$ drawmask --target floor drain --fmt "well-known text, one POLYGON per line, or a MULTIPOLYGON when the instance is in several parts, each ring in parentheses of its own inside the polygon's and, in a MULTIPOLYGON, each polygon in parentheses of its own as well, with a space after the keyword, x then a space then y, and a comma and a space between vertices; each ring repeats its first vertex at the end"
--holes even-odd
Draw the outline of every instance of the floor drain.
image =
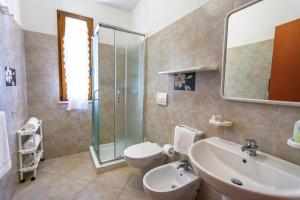
POLYGON ((242 186, 243 184, 240 180, 233 178, 231 180, 232 183, 237 185, 242 186))
POLYGON ((176 185, 172 185, 171 188, 173 189, 177 187, 176 185))

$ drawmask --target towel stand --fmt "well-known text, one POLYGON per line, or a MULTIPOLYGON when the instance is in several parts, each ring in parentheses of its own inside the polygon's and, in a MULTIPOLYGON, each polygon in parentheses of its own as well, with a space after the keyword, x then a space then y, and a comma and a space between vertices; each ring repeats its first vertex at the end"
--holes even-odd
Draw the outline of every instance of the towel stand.
POLYGON ((33 182, 36 178, 37 168, 39 164, 39 162, 44 160, 43 152, 44 154, 43 145, 43 135, 42 120, 40 120, 38 124, 39 125, 36 129, 31 131, 27 131, 22 128, 17 132, 18 142, 18 149, 19 169, 20 181, 21 183, 25 182, 24 175, 24 173, 28 172, 33 171, 33 175, 31 179, 33 182), (29 149, 24 149, 23 145, 27 138, 31 137, 29 136, 33 136, 33 148, 29 149), (40 134, 40 142, 36 141, 34 135, 36 134, 40 134))

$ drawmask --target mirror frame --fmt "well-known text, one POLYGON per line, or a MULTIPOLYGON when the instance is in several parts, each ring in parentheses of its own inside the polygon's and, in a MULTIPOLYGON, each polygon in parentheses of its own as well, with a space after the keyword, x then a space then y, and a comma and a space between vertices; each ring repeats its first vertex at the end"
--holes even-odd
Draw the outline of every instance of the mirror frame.
POLYGON ((265 0, 254 0, 228 13, 225 19, 225 29, 224 33, 223 52, 222 66, 221 85, 221 91, 220 91, 222 99, 232 101, 243 102, 254 103, 267 104, 278 105, 291 106, 300 107, 300 102, 277 101, 271 100, 255 99, 245 98, 229 97, 225 96, 224 90, 225 88, 225 77, 227 49, 228 28, 229 24, 229 19, 231 15, 251 6, 265 0))

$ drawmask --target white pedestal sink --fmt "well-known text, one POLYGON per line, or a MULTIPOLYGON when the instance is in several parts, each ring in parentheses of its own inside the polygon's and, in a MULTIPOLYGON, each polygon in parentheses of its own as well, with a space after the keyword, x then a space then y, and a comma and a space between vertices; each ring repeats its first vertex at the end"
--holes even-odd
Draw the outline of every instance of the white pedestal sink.
POLYGON ((300 166, 288 162, 264 153, 258 151, 256 157, 249 156, 240 150, 241 145, 215 137, 202 140, 192 145, 189 152, 189 157, 194 168, 199 174, 203 180, 224 195, 223 199, 246 200, 300 200, 300 166))

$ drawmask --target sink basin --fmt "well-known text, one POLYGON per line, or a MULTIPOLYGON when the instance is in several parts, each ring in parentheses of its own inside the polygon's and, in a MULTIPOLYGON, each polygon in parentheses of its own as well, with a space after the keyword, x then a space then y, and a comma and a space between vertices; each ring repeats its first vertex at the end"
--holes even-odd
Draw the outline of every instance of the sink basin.
POLYGON ((288 162, 264 153, 257 151, 257 156, 253 158, 240 150, 241 145, 215 137, 205 139, 193 144, 189 151, 189 157, 192 165, 204 181, 223 194, 225 199, 233 199, 254 200, 258 199, 265 200, 300 200, 300 166, 288 162))

